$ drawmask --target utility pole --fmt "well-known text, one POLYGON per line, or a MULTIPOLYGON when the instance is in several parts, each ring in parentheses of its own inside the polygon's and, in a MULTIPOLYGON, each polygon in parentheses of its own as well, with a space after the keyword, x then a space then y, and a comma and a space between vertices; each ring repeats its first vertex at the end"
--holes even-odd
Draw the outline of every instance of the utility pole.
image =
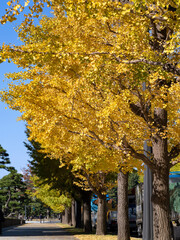
POLYGON ((27 206, 25 204, 25 220, 27 220, 27 206))
MULTIPOLYGON (((153 211, 151 199, 152 193, 152 174, 150 168, 146 165, 145 164, 144 175, 144 191, 143 210, 143 240, 153 240, 153 211)), ((144 144, 144 153, 147 157, 151 157, 149 155, 151 154, 152 150, 152 148, 147 145, 147 141, 145 141, 144 144)))
MULTIPOLYGON (((152 195, 152 173, 150 169, 147 165, 145 165, 144 174, 144 189, 143 208, 143 240, 153 240, 153 211, 151 199, 152 195)), ((152 152, 152 147, 150 147, 147 145, 147 141, 145 141, 144 144, 144 155, 150 159, 150 156, 152 152)), ((146 84, 144 81, 143 83, 143 90, 144 92, 146 88, 146 84)))

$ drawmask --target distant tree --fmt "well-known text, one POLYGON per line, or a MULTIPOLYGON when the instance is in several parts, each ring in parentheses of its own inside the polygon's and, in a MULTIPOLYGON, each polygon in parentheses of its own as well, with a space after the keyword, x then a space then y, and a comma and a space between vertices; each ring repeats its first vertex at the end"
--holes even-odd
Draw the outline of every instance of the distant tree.
POLYGON ((137 185, 139 182, 140 177, 137 172, 137 171, 134 170, 133 172, 129 174, 128 181, 128 188, 129 190, 132 189, 136 186, 137 186, 137 185))
POLYGON ((170 206, 171 212, 179 213, 180 211, 180 203, 179 205, 180 201, 180 183, 176 182, 177 183, 170 183, 169 189, 170 187, 170 206))
MULTIPOLYGON (((139 182, 140 177, 137 172, 137 171, 134 170, 133 172, 129 174, 128 179, 128 190, 130 190, 134 188, 139 182)), ((113 200, 112 205, 115 205, 116 207, 117 203, 117 186, 114 187, 108 191, 108 194, 109 198, 113 200)))
POLYGON ((23 181, 22 176, 23 175, 19 173, 18 174, 16 170, 12 170, 9 174, 0 179, 0 203, 5 216, 11 216, 15 215, 17 216, 20 214, 24 214, 24 208, 28 199, 26 192, 26 185, 23 181))
POLYGON ((11 167, 7 167, 6 164, 10 164, 10 162, 9 155, 5 149, 3 149, 3 148, 0 144, 0 169, 12 170, 11 169, 13 168, 11 167))
MULTIPOLYGON (((63 156, 61 160, 49 158, 47 154, 43 152, 43 150, 38 142, 32 140, 28 143, 25 143, 29 154, 32 159, 30 162, 32 172, 36 174, 42 181, 43 179, 43 184, 47 184, 51 186, 52 189, 57 189, 62 193, 66 195, 70 196, 76 200, 80 198, 83 202, 84 206, 84 221, 85 225, 89 222, 89 226, 85 226, 84 225, 85 232, 91 232, 90 208, 90 204, 91 194, 93 192, 97 195, 99 199, 98 204, 98 210, 97 229, 97 233, 102 232, 100 231, 106 232, 106 213, 105 215, 106 208, 105 204, 106 200, 106 195, 107 189, 113 185, 117 174, 111 173, 107 173, 100 171, 96 173, 93 173, 82 164, 81 167, 77 167, 77 164, 72 164, 67 165, 67 158, 69 161, 73 157, 70 153, 63 156), (101 220, 103 223, 102 225, 101 220)), ((85 160, 81 153, 78 157, 78 159, 82 158, 82 161, 85 160)))
POLYGON ((30 199, 29 204, 26 205, 26 217, 27 219, 34 218, 39 218, 40 214, 41 215, 45 218, 48 218, 54 213, 51 208, 44 203, 39 199, 35 197, 29 196, 28 195, 29 199, 30 199))
POLYGON ((114 187, 108 191, 108 195, 110 200, 109 202, 110 202, 112 208, 116 208, 117 206, 117 189, 118 191, 117 186, 114 187))
MULTIPOLYGON (((61 192, 65 191, 69 193, 69 192, 72 193, 73 189, 73 185, 74 177, 72 173, 71 172, 71 166, 67 167, 66 165, 62 167, 59 167, 60 163, 59 159, 53 159, 51 158, 45 153, 42 151, 44 150, 39 143, 33 140, 32 140, 28 142, 24 142, 24 144, 30 157, 28 169, 24 169, 24 176, 27 182, 27 184, 31 184, 32 182, 29 178, 28 174, 29 175, 33 175, 34 174, 40 178, 44 185, 45 183, 52 185, 53 188, 61 189, 61 192)), ((29 137, 29 133, 28 130, 26 131, 27 137, 29 137)))
POLYGON ((32 194, 35 196, 52 209, 56 212, 59 213, 64 211, 67 206, 68 209, 71 205, 71 197, 66 196, 62 194, 56 189, 52 189, 50 185, 46 184, 42 184, 39 182, 41 182, 39 178, 35 176, 33 178, 33 182, 36 188, 35 187, 35 192, 32 194))
POLYGON ((31 169, 29 164, 28 163, 27 168, 23 168, 22 170, 23 180, 25 183, 27 188, 27 192, 30 191, 28 192, 32 192, 34 191, 34 187, 33 182, 31 178, 32 174, 31 169))
MULTIPOLYGON (((30 184, 30 181, 26 179, 28 179, 28 171, 31 175, 35 174, 41 181, 42 185, 47 185, 51 186, 51 189, 58 190, 60 194, 68 195, 69 196, 76 201, 76 217, 74 225, 77 227, 81 227, 81 202, 83 202, 84 216, 84 226, 85 232, 89 232, 91 229, 91 220, 89 219, 90 215, 90 203, 91 191, 84 191, 73 182, 79 182, 72 173, 71 170, 71 166, 66 165, 59 167, 60 163, 59 159, 55 159, 49 158, 47 154, 43 152, 41 145, 37 141, 32 140, 24 143, 28 151, 28 153, 31 158, 29 161, 29 169, 24 172, 24 176, 28 184, 30 184)), ((28 137, 29 135, 28 129, 26 133, 28 137)))
POLYGON ((53 213, 52 209, 48 206, 42 201, 33 195, 34 192, 35 194, 35 188, 34 184, 32 180, 32 174, 31 169, 29 164, 28 167, 22 169, 23 175, 23 180, 26 185, 27 189, 26 192, 28 196, 28 201, 26 207, 26 217, 29 218, 35 217, 39 217, 40 214, 47 217, 48 218, 53 213))

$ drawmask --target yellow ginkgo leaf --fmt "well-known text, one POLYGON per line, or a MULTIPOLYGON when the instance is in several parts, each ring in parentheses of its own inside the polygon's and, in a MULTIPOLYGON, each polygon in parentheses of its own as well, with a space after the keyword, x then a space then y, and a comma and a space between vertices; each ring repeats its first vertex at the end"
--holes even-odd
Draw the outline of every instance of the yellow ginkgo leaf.
POLYGON ((15 11, 19 9, 21 5, 19 4, 15 6, 14 9, 15 11))
POLYGON ((10 1, 6 3, 8 4, 7 5, 9 6, 13 3, 10 1))
POLYGON ((28 6, 28 5, 30 1, 28 0, 27 0, 24 5, 24 7, 28 6))

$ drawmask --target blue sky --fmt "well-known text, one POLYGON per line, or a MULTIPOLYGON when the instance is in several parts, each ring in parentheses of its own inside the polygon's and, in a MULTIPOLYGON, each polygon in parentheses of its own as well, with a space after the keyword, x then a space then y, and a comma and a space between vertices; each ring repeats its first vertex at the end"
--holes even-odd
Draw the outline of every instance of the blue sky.
MULTIPOLYGON (((25 123, 21 121, 17 121, 17 117, 21 115, 16 111, 7 108, 7 105, 1 102, 0 103, 0 139, 0 143, 2 147, 6 150, 9 155, 12 167, 13 165, 20 173, 22 168, 27 166, 27 160, 30 159, 27 153, 27 151, 23 143, 26 139, 25 129, 25 123)), ((17 25, 18 22, 14 22, 12 23, 8 23, 4 25, 0 25, 0 46, 3 42, 7 43, 16 44, 20 43, 17 37, 17 35, 13 28, 17 25)), ((7 87, 7 81, 3 82, 5 73, 10 72, 18 71, 17 67, 13 64, 6 63, 2 63, 0 66, 0 89, 7 87)), ((7 6, 6 4, 7 0, 1 0, 0 7, 0 17, 4 13, 3 9, 7 6)), ((4 170, 0 170, 0 178, 9 173, 4 170)))
MULTIPOLYGON (((20 113, 16 111, 9 109, 5 103, 0 102, 0 145, 6 150, 9 155, 11 163, 11 166, 13 166, 20 172, 25 167, 27 167, 28 161, 30 158, 27 153, 27 150, 22 142, 27 141, 25 132, 26 128, 25 127, 25 123, 22 121, 17 121, 17 119, 20 115, 20 113)), ((13 29, 20 23, 23 18, 23 14, 21 14, 16 21, 11 23, 7 23, 3 25, 0 24, 0 47, 4 41, 7 44, 22 44, 18 38, 17 34, 13 29)), ((0 64, 0 90, 7 88, 7 80, 3 81, 5 79, 3 74, 10 72, 14 72, 20 70, 13 63, 9 63, 5 62, 0 64)), ((4 9, 8 7, 7 4, 8 0, 0 0, 0 18, 5 13, 4 9)), ((9 173, 7 171, 0 169, 0 178, 9 173)), ((45 13, 49 15, 49 11, 46 7, 45 13)))

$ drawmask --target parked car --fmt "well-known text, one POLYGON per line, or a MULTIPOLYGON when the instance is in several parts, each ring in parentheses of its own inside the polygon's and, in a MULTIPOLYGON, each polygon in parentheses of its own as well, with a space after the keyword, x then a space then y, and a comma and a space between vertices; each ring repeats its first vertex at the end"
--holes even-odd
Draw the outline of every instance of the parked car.
POLYGON ((107 228, 111 231, 117 230, 117 211, 108 211, 107 216, 107 228))

